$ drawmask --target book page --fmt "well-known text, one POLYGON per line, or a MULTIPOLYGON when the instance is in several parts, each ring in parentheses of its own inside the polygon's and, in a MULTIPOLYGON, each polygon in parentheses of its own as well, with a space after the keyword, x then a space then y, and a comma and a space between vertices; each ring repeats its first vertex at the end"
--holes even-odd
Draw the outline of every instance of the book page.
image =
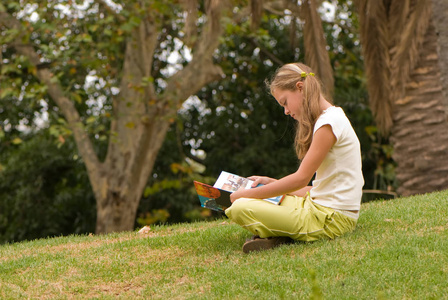
MULTIPOLYGON (((226 191, 233 193, 241 187, 248 189, 252 188, 251 186, 254 181, 225 171, 222 171, 220 175, 215 183, 213 187, 226 191)), ((265 199, 262 199, 277 205, 280 204, 284 197, 284 195, 279 196, 265 199)), ((260 183, 258 186, 262 186, 260 183)))
POLYGON ((215 188, 217 188, 231 192, 234 192, 243 186, 246 189, 250 189, 253 182, 253 181, 243 177, 230 173, 223 171, 222 171, 215 184, 214 185, 215 188))

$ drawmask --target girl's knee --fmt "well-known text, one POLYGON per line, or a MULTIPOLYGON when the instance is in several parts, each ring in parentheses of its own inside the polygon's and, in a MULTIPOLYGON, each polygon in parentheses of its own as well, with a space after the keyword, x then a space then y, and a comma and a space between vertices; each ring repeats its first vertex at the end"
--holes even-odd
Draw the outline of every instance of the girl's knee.
POLYGON ((235 220, 246 214, 251 209, 250 205, 248 205, 250 201, 249 200, 251 199, 244 198, 240 198, 235 201, 228 209, 226 209, 225 213, 230 219, 235 220))

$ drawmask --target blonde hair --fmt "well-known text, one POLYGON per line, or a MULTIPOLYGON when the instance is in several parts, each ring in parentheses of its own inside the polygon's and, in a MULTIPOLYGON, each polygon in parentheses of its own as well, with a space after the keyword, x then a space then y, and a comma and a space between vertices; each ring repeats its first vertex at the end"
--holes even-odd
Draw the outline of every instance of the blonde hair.
POLYGON ((299 159, 302 160, 309 149, 312 139, 314 126, 318 118, 322 113, 319 102, 322 94, 320 81, 312 74, 311 68, 301 63, 291 63, 282 66, 275 73, 270 82, 266 80, 266 84, 269 89, 271 94, 277 89, 282 90, 295 91, 298 89, 297 84, 299 81, 303 82, 303 99, 302 114, 300 114, 296 127, 295 146, 296 152, 299 159))

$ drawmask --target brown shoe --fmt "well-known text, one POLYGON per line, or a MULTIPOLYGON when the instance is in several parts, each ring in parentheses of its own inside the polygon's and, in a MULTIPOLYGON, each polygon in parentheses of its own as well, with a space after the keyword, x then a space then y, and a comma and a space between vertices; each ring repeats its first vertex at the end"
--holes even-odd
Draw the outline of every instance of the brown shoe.
POLYGON ((274 248, 283 244, 287 244, 292 243, 292 239, 288 237, 270 237, 268 238, 257 238, 248 241, 244 244, 242 249, 244 253, 249 253, 255 251, 260 251, 274 248))
POLYGON ((256 239, 260 239, 260 236, 256 235, 254 235, 251 237, 246 239, 246 242, 252 241, 256 239))

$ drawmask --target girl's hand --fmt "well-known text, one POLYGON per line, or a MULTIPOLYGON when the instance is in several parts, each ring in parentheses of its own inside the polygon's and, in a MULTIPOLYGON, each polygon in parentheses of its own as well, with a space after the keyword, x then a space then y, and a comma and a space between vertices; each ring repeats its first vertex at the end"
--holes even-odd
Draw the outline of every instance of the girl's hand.
POLYGON ((232 204, 235 200, 236 200, 243 197, 244 189, 245 191, 244 187, 241 187, 240 189, 234 192, 230 195, 230 200, 232 204))
MULTIPOLYGON (((254 183, 250 186, 253 188, 259 185, 259 184, 266 185, 272 182, 276 181, 276 179, 271 178, 264 176, 252 176, 247 178, 254 181, 254 183)), ((230 196, 231 203, 240 198, 246 197, 246 193, 250 193, 250 190, 246 189, 242 186, 240 189, 232 193, 230 196)))
POLYGON ((253 188, 259 185, 260 184, 265 185, 270 183, 274 181, 276 181, 277 180, 269 177, 263 176, 252 176, 247 178, 254 181, 254 183, 250 186, 253 188))

